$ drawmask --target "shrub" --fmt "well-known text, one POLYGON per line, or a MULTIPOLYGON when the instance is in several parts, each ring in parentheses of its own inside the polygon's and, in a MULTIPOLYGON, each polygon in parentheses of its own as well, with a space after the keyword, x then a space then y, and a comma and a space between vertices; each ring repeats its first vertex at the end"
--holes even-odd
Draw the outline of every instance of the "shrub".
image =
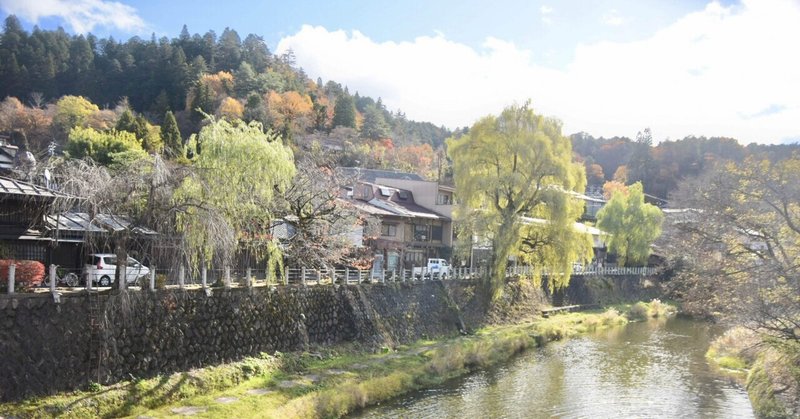
POLYGON ((7 285, 9 266, 12 264, 16 265, 15 278, 15 288, 23 291, 27 291, 42 284, 45 274, 45 269, 44 264, 38 261, 28 260, 0 259, 0 281, 7 285))
POLYGON ((616 309, 611 308, 606 311, 600 315, 601 322, 603 326, 620 325, 625 323, 625 320, 616 309))
POLYGON ((632 306, 629 310, 627 314, 628 318, 632 320, 646 320, 649 316, 649 309, 646 303, 642 302, 638 302, 632 306))

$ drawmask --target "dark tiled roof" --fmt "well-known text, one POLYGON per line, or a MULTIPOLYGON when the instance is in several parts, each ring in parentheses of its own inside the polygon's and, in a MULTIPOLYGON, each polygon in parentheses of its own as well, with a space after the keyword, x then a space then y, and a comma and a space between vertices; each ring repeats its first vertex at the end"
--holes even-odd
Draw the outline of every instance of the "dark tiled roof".
POLYGON ((355 199, 352 201, 358 209, 373 215, 392 215, 400 217, 436 219, 445 220, 448 218, 425 208, 415 203, 412 192, 407 190, 364 182, 373 188, 374 197, 368 201, 363 199, 355 199))
POLYGON ((354 177, 360 180, 366 181, 371 183, 375 183, 377 178, 382 178, 408 180, 422 181, 426 180, 419 175, 412 173, 384 170, 368 169, 353 167, 338 167, 337 170, 343 175, 347 177, 354 177))

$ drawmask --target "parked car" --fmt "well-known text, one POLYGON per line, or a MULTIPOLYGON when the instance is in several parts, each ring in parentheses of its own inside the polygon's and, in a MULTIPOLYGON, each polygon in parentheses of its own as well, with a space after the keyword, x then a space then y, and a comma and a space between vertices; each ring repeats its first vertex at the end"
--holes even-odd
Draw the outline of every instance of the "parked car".
MULTIPOLYGON (((114 278, 117 265, 117 256, 114 254, 90 254, 84 267, 84 278, 100 286, 110 286, 114 278)), ((150 271, 149 268, 133 258, 128 256, 126 272, 126 279, 128 283, 132 283, 141 277, 149 275, 150 271)))
POLYGON ((431 258, 427 260, 427 267, 417 267, 413 268, 413 274, 415 278, 420 278, 424 275, 427 279, 431 277, 439 279, 446 279, 450 272, 450 265, 445 259, 431 258))

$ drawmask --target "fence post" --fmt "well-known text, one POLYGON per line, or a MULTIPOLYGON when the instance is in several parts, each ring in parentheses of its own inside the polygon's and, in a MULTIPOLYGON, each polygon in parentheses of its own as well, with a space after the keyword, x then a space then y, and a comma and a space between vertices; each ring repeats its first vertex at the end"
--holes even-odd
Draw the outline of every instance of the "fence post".
POLYGON ((252 288, 252 281, 253 283, 251 276, 252 271, 250 267, 249 266, 246 270, 245 284, 247 288, 252 288))
POLYGON ((306 284, 306 269, 307 268, 303 267, 301 269, 301 283, 304 287, 306 284))
POLYGON ((155 289, 156 270, 156 266, 154 265, 153 265, 151 271, 150 269, 149 288, 150 291, 154 291, 155 289))
MULTIPOLYGON (((16 266, 15 264, 11 264, 10 266, 9 264, 8 277, 8 294, 12 296, 15 292, 15 272, 16 266)), ((52 289, 52 284, 51 287, 52 289)))
POLYGON ((201 269, 201 278, 202 288, 205 289, 207 288, 207 267, 203 266, 201 269))
POLYGON ((320 269, 316 269, 316 284, 319 285, 321 281, 321 273, 320 269))
POLYGON ((127 288, 127 262, 126 264, 118 265, 120 269, 120 272, 118 280, 118 289, 121 290, 126 290, 127 288))
POLYGON ((185 287, 185 267, 182 263, 179 267, 178 280, 179 289, 184 289, 185 287))
POLYGON ((345 271, 344 284, 348 284, 349 282, 350 271, 349 267, 345 269, 345 271))
POLYGON ((49 267, 50 289, 51 293, 53 293, 56 291, 57 275, 56 269, 57 269, 56 265, 52 263, 49 267))
POLYGON ((231 278, 230 267, 225 265, 224 270, 224 285, 225 289, 230 289, 231 287, 231 278))

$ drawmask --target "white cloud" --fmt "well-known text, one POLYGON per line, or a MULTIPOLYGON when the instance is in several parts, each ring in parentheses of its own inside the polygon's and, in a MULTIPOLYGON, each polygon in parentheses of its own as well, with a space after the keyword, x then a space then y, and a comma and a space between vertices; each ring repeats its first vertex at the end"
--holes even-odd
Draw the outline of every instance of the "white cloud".
POLYGON ((620 26, 624 24, 627 20, 621 16, 617 10, 613 9, 601 16, 601 22, 606 25, 613 26, 620 26))
POLYGON ((41 18, 58 17, 63 19, 75 33, 87 33, 97 26, 111 27, 134 33, 143 31, 148 27, 137 13, 136 9, 120 2, 96 0, 0 0, 0 6, 6 13, 16 15, 20 18, 35 23, 41 18))
POLYGON ((411 119, 429 121, 451 127, 470 125, 479 117, 501 111, 504 106, 531 98, 538 111, 564 120, 564 133, 583 131, 602 136, 633 135, 644 127, 652 127, 655 139, 681 138, 687 135, 728 136, 747 142, 775 142, 800 136, 800 57, 796 52, 796 40, 800 38, 800 6, 790 1, 745 0, 742 5, 726 7, 714 2, 701 11, 686 16, 647 39, 624 43, 605 42, 577 46, 574 61, 564 70, 555 70, 532 61, 530 52, 502 39, 488 38, 479 50, 447 39, 443 35, 419 37, 412 42, 375 42, 359 32, 329 31, 321 27, 304 26, 297 34, 282 39, 276 51, 294 50, 299 64, 311 75, 338 81, 365 95, 380 97, 390 109, 402 109, 411 119))
POLYGON ((550 6, 546 5, 542 5, 541 7, 540 5, 541 20, 543 23, 548 24, 548 25, 553 23, 552 14, 553 16, 554 9, 550 6))

